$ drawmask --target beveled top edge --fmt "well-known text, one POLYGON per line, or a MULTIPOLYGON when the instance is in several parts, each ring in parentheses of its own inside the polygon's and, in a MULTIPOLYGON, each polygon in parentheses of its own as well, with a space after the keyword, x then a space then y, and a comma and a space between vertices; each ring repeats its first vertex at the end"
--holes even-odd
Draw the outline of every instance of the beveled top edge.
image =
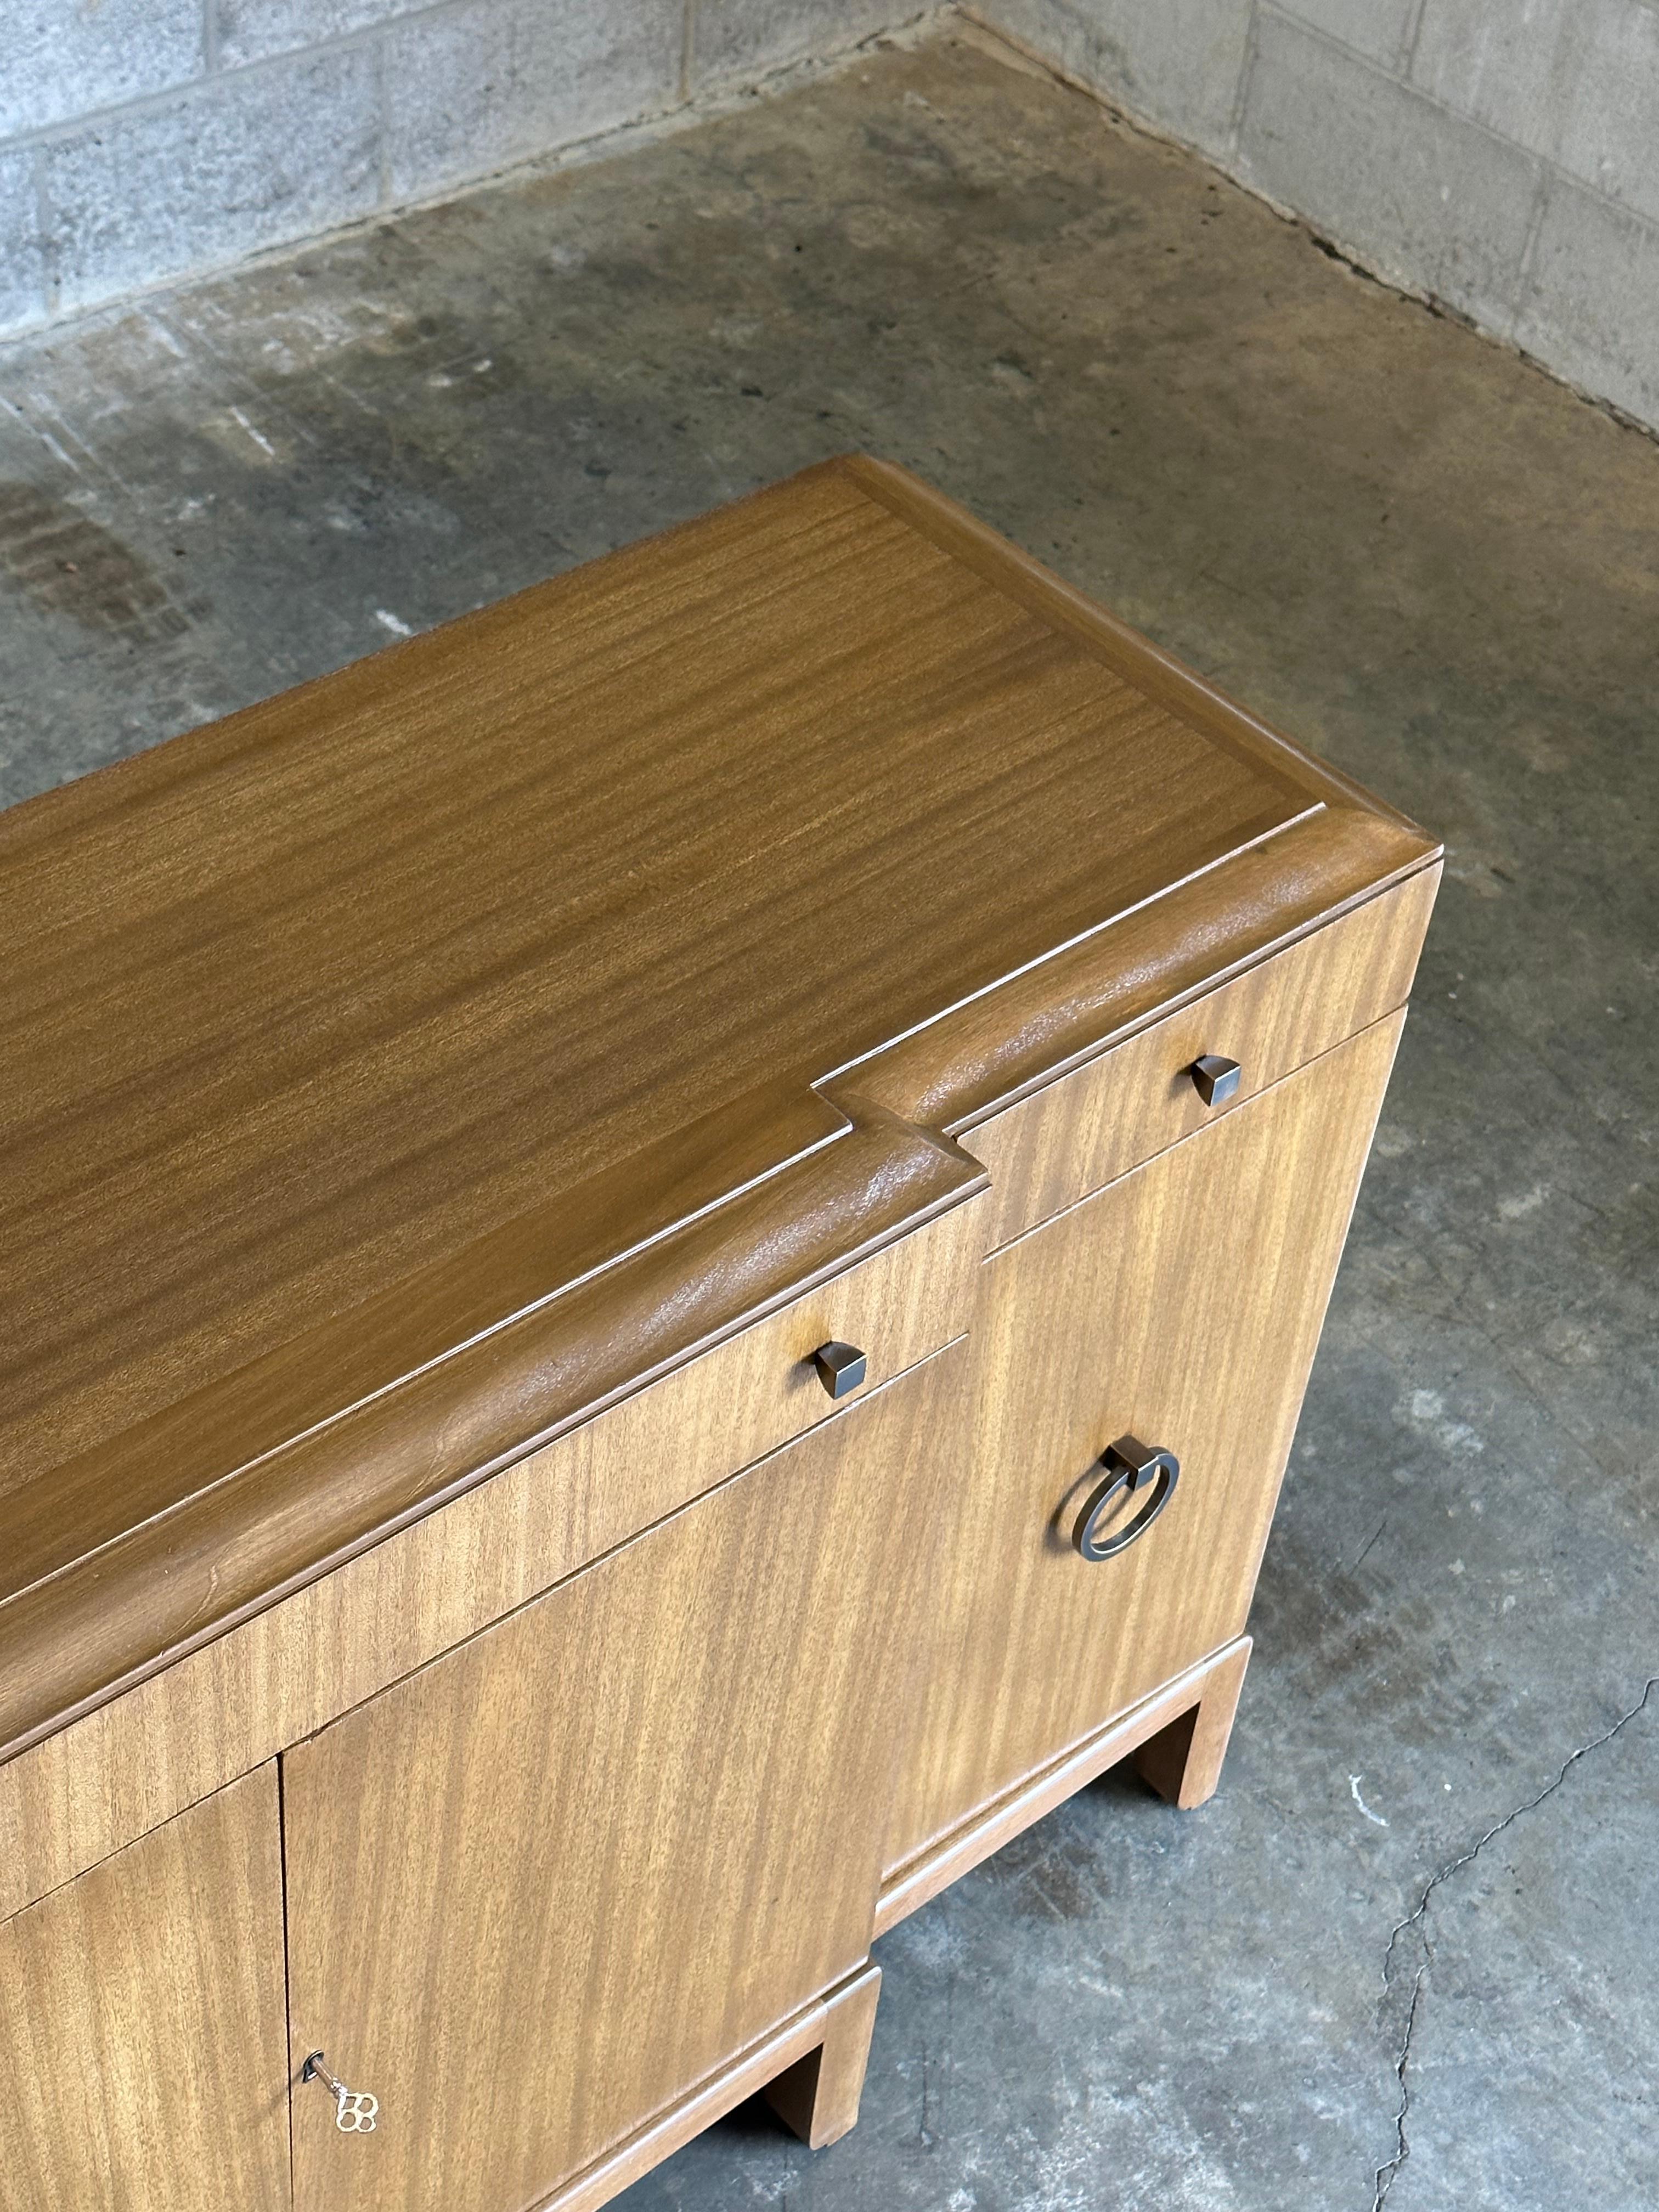
POLYGON ((895 464, 861 453, 850 453, 819 466, 844 470, 867 492, 948 553, 974 568, 1078 642, 1134 687, 1212 738, 1245 751, 1334 807, 1352 808, 1395 825, 1413 841, 1423 860, 1438 857, 1442 848, 1419 824, 1346 774, 1317 757, 1150 638, 1127 623, 934 487, 895 464))
MULTIPOLYGON (((908 1119, 970 1143, 972 1129, 1012 1103, 1400 882, 1437 864, 1440 856, 1382 817, 1351 812, 1334 818, 1320 809, 1219 872, 1219 884, 1200 876, 1123 916, 1017 979, 1001 994, 956 1009, 936 1025, 876 1055, 854 1073, 860 1091, 908 1119)), ((823 1095, 839 1098, 840 1085, 830 1084, 823 1095)))
POLYGON ((855 1101, 844 1134, 714 1210, 385 1392, 129 1528, 0 1604, 0 1765, 372 1546, 989 1187, 985 1170, 953 1144, 855 1101))

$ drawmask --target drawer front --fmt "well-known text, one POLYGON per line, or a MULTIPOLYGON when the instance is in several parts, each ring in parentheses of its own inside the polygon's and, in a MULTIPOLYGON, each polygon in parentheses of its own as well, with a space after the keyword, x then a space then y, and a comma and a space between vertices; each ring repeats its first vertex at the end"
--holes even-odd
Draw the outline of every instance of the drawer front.
POLYGON ((368 2143, 337 2131, 321 2090, 296 2089, 293 2113, 295 2201, 301 2212, 371 2212, 416 2205, 479 2212, 536 2203, 852 1970, 867 1954, 903 1696, 930 1559, 919 1534, 934 1528, 954 1457, 948 1421, 968 1347, 959 1344, 766 1460, 283 1757, 293 2065, 320 2046, 338 2078, 379 2099, 377 2132, 368 2143))
POLYGON ((967 1328, 975 1295, 978 1261, 986 1249, 986 1192, 969 1198, 754 1324, 535 1455, 554 1471, 559 1453, 591 1461, 597 1484, 584 1473, 583 1489, 607 1488, 618 1498, 632 1492, 624 1525, 611 1514, 592 1538, 592 1551, 601 1549, 821 1421, 836 1404, 814 1354, 836 1343, 863 1355, 863 1380, 843 1395, 866 1393, 943 1347, 967 1328), (672 1468, 664 1488, 643 1470, 653 1457, 672 1468))
POLYGON ((867 1354, 864 1396, 964 1331, 969 1322, 983 1246, 983 1194, 961 1203, 428 1515, 0 1768, 0 1920, 531 1599, 554 1583, 835 1411, 811 1356, 825 1340, 847 1340, 867 1354))
MULTIPOLYGON (((927 1674, 900 1784, 888 1863, 895 1872, 1142 1697, 1242 1631, 1337 1261, 1403 1017, 1397 1013, 985 1262, 974 1330, 975 1445, 969 1476, 952 1509, 950 1544, 935 1585, 927 1674), (1077 1524, 1107 1475, 1100 1455, 1124 1436, 1171 1454, 1180 1472, 1163 1509, 1121 1552, 1091 1562, 1075 1547, 1077 1524)), ((1157 1495, 1158 1468, 1135 1500, 1121 1492, 1121 1517, 1099 1534, 1121 1534, 1157 1495)))
POLYGON ((962 1142, 991 1172, 988 1245, 994 1249, 1191 1133, 1234 1111, 1253 1097, 1406 1002, 1438 881, 1437 866, 1388 891, 962 1135, 962 1142), (1228 1098, 1206 1104, 1190 1073, 1196 1060, 1211 1054, 1238 1063, 1238 1085, 1228 1098))

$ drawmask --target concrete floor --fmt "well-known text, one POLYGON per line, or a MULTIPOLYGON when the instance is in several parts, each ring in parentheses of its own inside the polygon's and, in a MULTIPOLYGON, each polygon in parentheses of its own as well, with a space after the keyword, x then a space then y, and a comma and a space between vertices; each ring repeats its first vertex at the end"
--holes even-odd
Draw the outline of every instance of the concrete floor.
POLYGON ((634 2189, 629 2212, 760 2203, 821 2212, 1187 2207, 1251 2212, 1652 2207, 1659 2199, 1659 1732, 1656 1330, 1659 449, 1485 342, 1361 279, 1192 160, 1117 129, 1083 99, 954 39, 898 51, 596 167, 538 176, 0 355, 0 788, 13 799, 844 447, 865 446, 914 466, 1447 838, 1449 875, 1302 1426, 1254 1620, 1258 1648, 1220 1796, 1183 1816, 1109 1777, 893 1934, 861 2127, 816 2158, 747 2108, 634 2189))

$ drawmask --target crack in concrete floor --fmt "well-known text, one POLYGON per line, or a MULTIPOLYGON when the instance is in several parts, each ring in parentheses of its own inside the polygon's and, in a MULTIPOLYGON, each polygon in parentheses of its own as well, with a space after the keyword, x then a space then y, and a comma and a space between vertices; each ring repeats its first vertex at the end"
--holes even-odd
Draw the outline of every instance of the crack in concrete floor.
POLYGON ((1395 1948, 1402 1935, 1416 1929, 1422 1954, 1417 1965, 1395 2068, 1400 2088, 1400 2106, 1395 2118, 1396 2145, 1394 2155, 1377 2169, 1372 2212, 1381 2212, 1396 2176, 1409 2157, 1407 2123, 1412 2100, 1407 2075, 1411 2046, 1424 1987, 1435 1957, 1427 1930, 1427 1918, 1435 1893, 1462 1870, 1472 1863, 1494 1838, 1556 1795, 1580 1762, 1618 1737, 1646 1708, 1659 1680, 1657 1674, 1648 1678, 1641 1694, 1611 1726, 1570 1753, 1552 1783, 1490 1826, 1474 1844, 1431 1877, 1413 1911, 1393 1928, 1384 1955, 1384 2005, 1392 1981, 1395 1948))

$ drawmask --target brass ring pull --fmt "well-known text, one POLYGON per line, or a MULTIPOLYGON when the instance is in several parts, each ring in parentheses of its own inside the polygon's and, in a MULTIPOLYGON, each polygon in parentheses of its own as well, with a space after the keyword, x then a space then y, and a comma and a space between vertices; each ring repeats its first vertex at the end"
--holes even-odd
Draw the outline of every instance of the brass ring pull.
POLYGON ((1173 1497, 1180 1474, 1179 1461, 1169 1450, 1145 1444, 1127 1433, 1109 1446, 1100 1460, 1107 1476, 1088 1497, 1073 1531, 1073 1546, 1085 1560, 1097 1563, 1120 1553, 1146 1532, 1173 1497), (1101 1538, 1096 1532, 1121 1497, 1137 1494, 1150 1484, 1151 1494, 1127 1526, 1108 1537, 1101 1538))

